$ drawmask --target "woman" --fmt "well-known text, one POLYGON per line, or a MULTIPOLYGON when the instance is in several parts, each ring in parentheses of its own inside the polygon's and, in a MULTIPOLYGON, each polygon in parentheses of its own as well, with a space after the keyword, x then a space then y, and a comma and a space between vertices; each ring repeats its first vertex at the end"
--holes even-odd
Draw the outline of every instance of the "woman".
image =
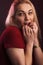
POLYGON ((42 51, 39 45, 40 38, 40 36, 38 40, 38 31, 40 33, 39 25, 38 22, 34 8, 33 4, 29 1, 27 0, 25 0, 21 1, 23 0, 18 1, 18 0, 17 1, 15 0, 11 6, 11 8, 9 12, 9 14, 6 20, 6 23, 8 27, 6 29, 3 33, 0 40, 1 40, 1 43, 3 43, 3 48, 5 48, 1 50, 4 50, 4 55, 6 52, 7 57, 6 55, 7 59, 6 57, 7 60, 5 61, 8 62, 7 64, 11 65, 9 64, 16 65, 32 65, 32 64, 34 61, 33 59, 32 61, 33 56, 32 58, 32 54, 34 54, 35 61, 36 62, 38 63, 35 65, 43 65, 42 58, 43 60, 42 56, 43 58, 42 53, 42 51), (13 9, 11 12, 12 7, 13 9), (8 24, 7 22, 8 20, 8 24))

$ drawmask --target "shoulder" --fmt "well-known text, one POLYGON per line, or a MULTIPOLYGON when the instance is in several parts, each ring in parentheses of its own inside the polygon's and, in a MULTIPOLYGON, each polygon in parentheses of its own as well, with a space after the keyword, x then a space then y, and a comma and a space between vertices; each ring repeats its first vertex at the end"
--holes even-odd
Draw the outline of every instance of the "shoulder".
POLYGON ((22 36, 20 31, 17 27, 13 26, 10 26, 6 28, 2 33, 0 37, 0 42, 1 42, 6 39, 9 38, 7 39, 11 38, 9 39, 13 38, 12 39, 17 36, 22 36))
POLYGON ((18 36, 18 37, 22 37, 22 33, 21 33, 20 29, 15 26, 9 26, 5 31, 6 36, 10 37, 10 35, 13 39, 14 36, 14 38, 18 36))
POLYGON ((20 30, 16 27, 12 26, 10 26, 6 28, 2 35, 2 39, 4 43, 4 46, 7 47, 13 47, 24 48, 24 42, 23 37, 20 30))
POLYGON ((17 27, 13 26, 10 26, 6 28, 1 35, 1 37, 5 37, 5 36, 10 35, 13 34, 11 35, 16 34, 20 34, 21 33, 19 29, 17 27))
POLYGON ((5 33, 16 33, 14 32, 19 33, 20 33, 20 30, 15 26, 10 26, 6 28, 5 33))

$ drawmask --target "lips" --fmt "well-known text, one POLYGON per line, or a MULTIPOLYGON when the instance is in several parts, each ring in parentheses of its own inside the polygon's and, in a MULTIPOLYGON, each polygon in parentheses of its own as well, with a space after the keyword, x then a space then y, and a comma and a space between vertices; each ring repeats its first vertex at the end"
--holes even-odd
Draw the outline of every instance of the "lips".
POLYGON ((26 25, 30 26, 31 23, 29 21, 28 23, 26 22, 23 24, 26 25))
POLYGON ((29 22, 24 22, 24 25, 26 25, 32 28, 33 30, 33 22, 31 22, 27 21, 29 22))

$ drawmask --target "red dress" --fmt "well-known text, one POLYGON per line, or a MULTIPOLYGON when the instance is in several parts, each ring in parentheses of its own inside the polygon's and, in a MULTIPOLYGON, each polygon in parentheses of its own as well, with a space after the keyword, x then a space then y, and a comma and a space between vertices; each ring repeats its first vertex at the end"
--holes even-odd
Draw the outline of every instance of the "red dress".
POLYGON ((25 46, 24 41, 21 31, 16 27, 14 26, 11 26, 7 27, 3 33, 0 38, 0 65, 11 65, 10 61, 6 53, 6 48, 23 48, 24 50, 25 46))

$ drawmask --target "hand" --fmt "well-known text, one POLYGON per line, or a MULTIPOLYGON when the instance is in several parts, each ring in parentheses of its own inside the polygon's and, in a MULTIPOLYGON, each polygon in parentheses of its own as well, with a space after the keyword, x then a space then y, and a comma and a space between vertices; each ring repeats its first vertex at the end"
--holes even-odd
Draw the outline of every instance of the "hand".
POLYGON ((27 25, 33 30, 34 36, 34 44, 35 46, 39 46, 38 34, 38 27, 36 23, 37 22, 31 22, 27 25))
POLYGON ((39 34, 38 33, 38 27, 36 23, 35 22, 31 22, 27 25, 30 27, 31 27, 35 35, 39 34))
POLYGON ((26 40, 26 42, 33 46, 34 38, 33 30, 27 25, 24 25, 23 28, 23 34, 26 40))
POLYGON ((36 23, 34 22, 35 23, 31 23, 30 25, 33 30, 34 34, 34 44, 35 46, 39 46, 38 34, 38 27, 36 23))

